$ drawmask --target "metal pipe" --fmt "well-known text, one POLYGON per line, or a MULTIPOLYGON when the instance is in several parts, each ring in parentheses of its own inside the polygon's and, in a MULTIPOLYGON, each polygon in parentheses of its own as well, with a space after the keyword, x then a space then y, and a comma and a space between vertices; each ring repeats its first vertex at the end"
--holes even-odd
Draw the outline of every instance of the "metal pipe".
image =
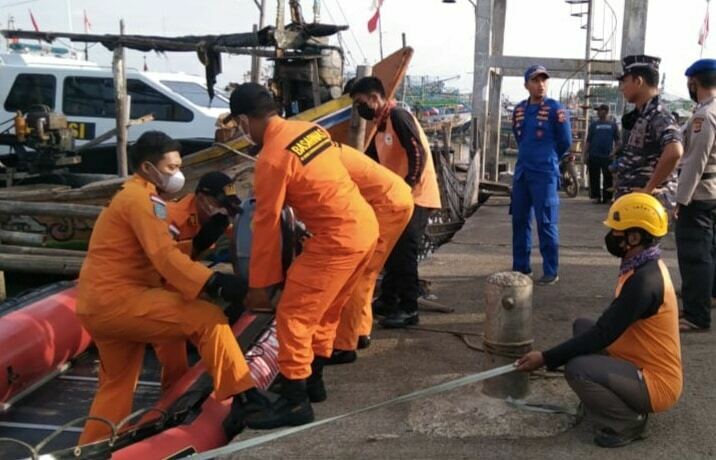
MULTIPOLYGON (((485 291, 486 318, 483 342, 485 350, 484 369, 513 363, 521 356, 532 349, 532 293, 533 287, 532 280, 526 275, 516 272, 500 272, 492 275, 487 279, 485 291)), ((529 391, 528 373, 511 373, 484 381, 483 392, 489 396, 500 398, 511 397, 515 399, 525 398, 529 391)))
POLYGON ((27 387, 4 403, 0 403, 0 414, 9 411, 16 403, 59 375, 63 374, 65 372, 72 366, 67 362, 60 365, 53 371, 47 374, 27 387))

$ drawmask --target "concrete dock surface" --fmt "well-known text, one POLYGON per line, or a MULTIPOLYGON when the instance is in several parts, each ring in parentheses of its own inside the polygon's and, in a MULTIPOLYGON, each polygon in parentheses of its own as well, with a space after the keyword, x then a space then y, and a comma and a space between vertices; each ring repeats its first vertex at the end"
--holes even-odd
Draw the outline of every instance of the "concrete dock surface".
MULTIPOLYGON (((478 383, 428 398, 371 411, 233 454, 236 459, 299 458, 376 458, 466 458, 633 459, 716 458, 716 356, 716 334, 712 332, 682 336, 685 384, 681 400, 670 412, 649 415, 648 438, 620 449, 606 450, 592 444, 593 429, 586 420, 576 425, 574 416, 530 412, 482 395, 478 383)), ((468 347, 461 339, 449 333, 418 330, 385 330, 376 326, 371 347, 361 351, 355 364, 327 367, 324 374, 329 396, 326 402, 313 405, 317 420, 350 411, 482 370, 483 354, 468 347)), ((569 337, 573 320, 578 317, 597 318, 613 297, 619 262, 602 247, 606 228, 602 224, 608 208, 580 197, 561 201, 560 282, 553 286, 534 286, 534 332, 536 349, 545 349, 569 337)), ((469 343, 480 344, 484 318, 484 284, 488 274, 511 269, 511 225, 508 213, 509 200, 494 198, 478 210, 454 238, 421 264, 421 277, 429 280, 437 301, 455 309, 454 313, 421 312, 421 327, 467 332, 469 343)), ((531 380, 532 390, 529 401, 575 408, 576 398, 560 375, 543 375, 531 380)), ((673 233, 663 240, 664 257, 676 286, 680 285, 673 233)), ((532 263, 535 280, 542 275, 538 244, 535 236, 532 263)), ((246 429, 235 442, 265 433, 246 429)))

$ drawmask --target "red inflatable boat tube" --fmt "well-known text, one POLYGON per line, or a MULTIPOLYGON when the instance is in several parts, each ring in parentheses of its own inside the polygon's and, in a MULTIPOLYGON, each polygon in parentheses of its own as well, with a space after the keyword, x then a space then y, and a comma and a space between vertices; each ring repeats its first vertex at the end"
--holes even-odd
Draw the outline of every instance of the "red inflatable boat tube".
POLYGON ((85 351, 91 342, 91 337, 81 326, 75 314, 76 288, 71 287, 42 298, 0 317, 0 403, 5 403, 16 395, 56 369, 61 365, 85 351))

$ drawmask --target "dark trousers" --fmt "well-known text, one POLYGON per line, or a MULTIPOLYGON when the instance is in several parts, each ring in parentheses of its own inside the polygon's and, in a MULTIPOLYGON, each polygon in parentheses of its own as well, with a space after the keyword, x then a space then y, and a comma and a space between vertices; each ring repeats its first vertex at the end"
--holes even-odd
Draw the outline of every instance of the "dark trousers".
MULTIPOLYGON (((630 437, 641 433, 645 426, 647 414, 652 411, 647 387, 637 367, 630 362, 609 356, 605 353, 578 356, 569 361, 565 367, 565 376, 569 385, 581 400, 587 415, 600 429, 609 428, 619 435, 630 437)), ((593 321, 586 319, 577 319, 573 325, 573 334, 577 336, 594 325, 593 321)))
POLYGON ((431 209, 415 205, 413 214, 407 226, 394 247, 385 264, 380 297, 389 305, 396 305, 402 310, 408 312, 418 311, 417 300, 419 296, 418 257, 431 209))
POLYGON ((675 232, 679 268, 682 280, 682 290, 683 310, 685 319, 700 327, 709 328, 711 321, 710 308, 714 287, 714 278, 716 266, 716 199, 707 201, 694 201, 687 206, 680 206, 675 232))
POLYGON ((598 199, 604 202, 610 202, 612 198, 612 192, 606 190, 612 188, 612 175, 608 168, 611 160, 607 157, 589 157, 588 162, 588 168, 590 188, 590 198, 594 199, 598 199), (603 185, 600 185, 600 179, 603 181, 603 185))

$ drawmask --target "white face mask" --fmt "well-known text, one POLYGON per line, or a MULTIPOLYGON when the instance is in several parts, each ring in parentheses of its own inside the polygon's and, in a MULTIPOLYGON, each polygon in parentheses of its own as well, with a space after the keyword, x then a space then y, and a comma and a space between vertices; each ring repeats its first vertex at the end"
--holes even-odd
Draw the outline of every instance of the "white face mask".
POLYGON ((182 189, 185 183, 185 178, 182 172, 178 170, 173 174, 165 174, 158 170, 153 164, 149 163, 154 170, 157 174, 159 178, 159 183, 155 185, 164 192, 171 194, 178 192, 182 189))

